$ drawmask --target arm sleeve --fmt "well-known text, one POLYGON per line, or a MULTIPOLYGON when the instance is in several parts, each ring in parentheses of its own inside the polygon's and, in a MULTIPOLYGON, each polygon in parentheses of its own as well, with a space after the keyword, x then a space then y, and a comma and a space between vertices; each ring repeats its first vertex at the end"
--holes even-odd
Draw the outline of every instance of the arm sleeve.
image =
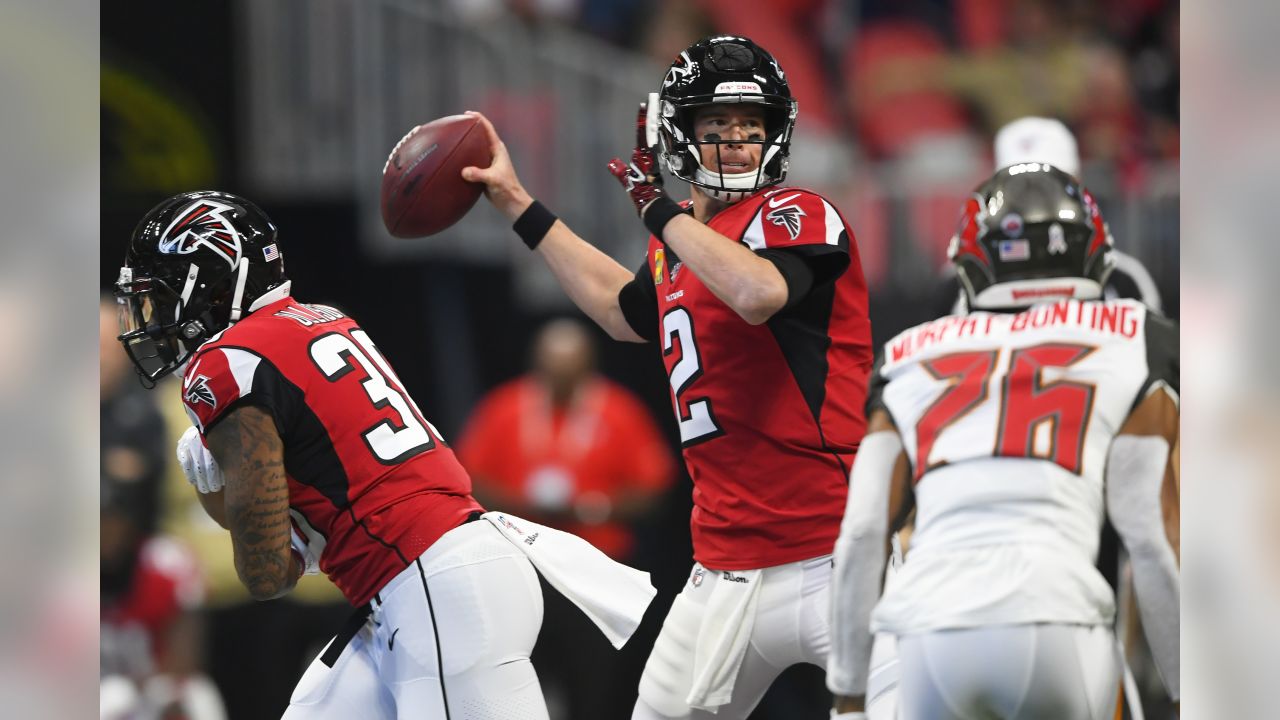
POLYGON ((647 259, 637 271, 636 276, 619 291, 618 302, 625 319, 636 334, 650 342, 656 342, 658 338, 657 315, 657 298, 655 286, 649 271, 647 259))
POLYGON ((1106 469, 1106 500, 1108 514, 1129 553, 1132 566, 1135 593, 1144 630, 1156 664, 1172 699, 1176 701, 1180 697, 1179 668, 1179 652, 1180 582, 1176 556, 1165 534, 1161 503, 1161 491, 1170 449, 1166 439, 1158 436, 1118 435, 1109 451, 1106 469))
POLYGON ((1176 400, 1180 393, 1180 374, 1179 331, 1177 323, 1154 312, 1147 311, 1144 326, 1148 375, 1133 404, 1133 410, 1156 387, 1164 386, 1169 388, 1176 400))
POLYGON ((846 243, 843 251, 837 247, 822 245, 812 245, 760 250, 756 254, 774 264, 782 276, 788 288, 788 297, 784 308, 794 307, 810 296, 813 291, 834 282, 851 265, 846 243))
POLYGON ((849 696, 865 695, 873 640, 870 624, 872 611, 879 596, 886 558, 885 549, 888 532, 888 517, 893 467, 902 449, 901 439, 895 431, 882 431, 866 436, 860 445, 851 478, 846 510, 834 551, 831 598, 831 649, 827 667, 827 686, 833 693, 849 696))
POLYGON ((866 403, 864 408, 865 416, 869 418, 875 409, 884 410, 892 419, 892 415, 884 400, 884 393, 887 383, 883 370, 885 356, 883 349, 876 356, 871 374, 868 381, 868 387, 866 403))

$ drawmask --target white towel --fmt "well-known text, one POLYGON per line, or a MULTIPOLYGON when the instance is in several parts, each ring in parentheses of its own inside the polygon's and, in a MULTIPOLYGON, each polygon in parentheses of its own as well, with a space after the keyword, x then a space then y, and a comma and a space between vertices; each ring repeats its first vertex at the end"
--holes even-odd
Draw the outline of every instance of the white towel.
POLYGON ((487 512, 482 517, 487 520, 528 557, 533 566, 558 591, 584 612, 618 650, 623 647, 636 629, 656 592, 650 581, 650 575, 613 560, 589 543, 575 535, 551 528, 502 512, 487 512))
POLYGON ((702 614, 702 623, 698 633, 694 654, 693 683, 686 701, 691 707, 715 713, 719 707, 730 702, 734 685, 753 630, 762 572, 762 570, 732 571, 732 580, 724 572, 715 584, 702 614))

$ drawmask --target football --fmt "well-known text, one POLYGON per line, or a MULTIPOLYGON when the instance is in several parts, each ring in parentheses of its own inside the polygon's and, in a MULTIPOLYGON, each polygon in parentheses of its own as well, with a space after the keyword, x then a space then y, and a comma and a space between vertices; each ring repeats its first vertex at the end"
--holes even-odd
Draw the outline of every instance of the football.
POLYGON ((460 172, 466 166, 488 167, 492 161, 488 139, 478 117, 466 115, 452 115, 418 126, 409 131, 393 148, 384 166, 381 190, 381 208, 384 224, 391 235, 403 238, 425 237, 441 232, 454 224, 468 212, 483 192, 483 184, 464 181, 460 172))

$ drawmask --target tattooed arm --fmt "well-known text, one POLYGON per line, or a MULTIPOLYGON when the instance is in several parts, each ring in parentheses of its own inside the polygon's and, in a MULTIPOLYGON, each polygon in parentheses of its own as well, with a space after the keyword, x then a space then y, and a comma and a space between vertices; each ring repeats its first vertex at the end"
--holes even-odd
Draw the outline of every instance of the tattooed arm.
POLYGON ((240 578, 255 599, 264 600, 282 596, 295 585, 301 570, 291 551, 288 491, 284 467, 282 442, 271 416, 260 408, 247 406, 234 410, 212 429, 206 437, 208 446, 225 476, 225 517, 232 539, 235 565, 240 578))

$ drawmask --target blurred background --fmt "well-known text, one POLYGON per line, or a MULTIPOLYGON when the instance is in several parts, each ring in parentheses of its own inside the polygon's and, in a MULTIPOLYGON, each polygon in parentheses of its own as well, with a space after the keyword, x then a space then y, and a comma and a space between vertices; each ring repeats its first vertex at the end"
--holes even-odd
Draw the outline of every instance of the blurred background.
MULTIPOLYGON (((477 494, 512 510, 581 528, 610 553, 652 573, 660 594, 636 637, 616 657, 579 616, 551 608, 535 659, 554 718, 627 718, 645 658, 669 604, 690 571, 690 482, 681 467, 666 378, 655 350, 611 342, 575 310, 551 277, 486 202, 440 237, 396 240, 382 228, 378 206, 381 167, 393 144, 414 125, 469 109, 485 112, 503 135, 526 187, 577 231, 630 268, 642 262, 645 232, 604 167, 609 158, 630 152, 635 111, 678 52, 708 33, 746 34, 771 51, 785 70, 800 109, 788 182, 822 192, 842 211, 854 230, 870 289, 876 342, 950 309, 956 287, 947 280, 945 250, 965 196, 992 171, 992 136, 1001 125, 1026 114, 1058 118, 1074 131, 1081 149, 1083 182, 1094 192, 1120 248, 1147 266, 1167 314, 1179 318, 1179 4, 1162 0, 760 0, 250 0, 182 4, 137 0, 101 17, 101 290, 110 291, 133 226, 150 207, 170 194, 201 188, 225 189, 253 199, 275 220, 296 296, 343 307, 370 332, 427 415, 457 448, 477 481, 477 494), (508 467, 484 467, 485 445, 517 428, 551 432, 555 442, 511 443, 508 467), (545 415, 520 411, 524 395, 545 400, 545 415), (644 447, 620 469, 606 460, 644 447), (607 682, 574 682, 594 667, 607 682)), ((172 444, 186 426, 175 387, 143 395, 112 338, 114 319, 104 311, 101 362, 102 672, 157 710, 191 717, 278 718, 296 678, 349 612, 336 591, 314 578, 287 599, 254 604, 236 581, 227 535, 204 517, 172 460, 172 444)), ((783 675, 754 718, 824 717, 829 701, 817 668, 797 668, 783 675)))

